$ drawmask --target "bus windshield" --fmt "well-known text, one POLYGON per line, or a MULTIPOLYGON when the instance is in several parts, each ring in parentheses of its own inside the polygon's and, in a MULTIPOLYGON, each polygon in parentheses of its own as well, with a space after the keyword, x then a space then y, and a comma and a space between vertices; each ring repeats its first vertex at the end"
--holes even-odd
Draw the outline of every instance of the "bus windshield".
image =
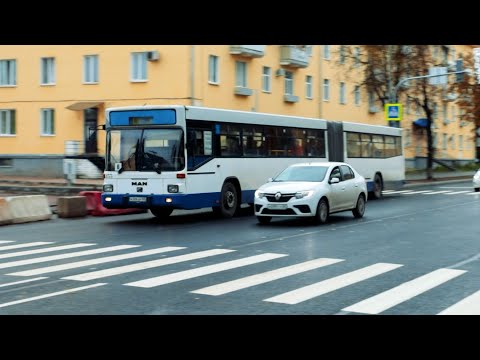
POLYGON ((165 171, 178 171, 183 169, 185 165, 184 145, 183 131, 180 129, 163 129, 113 129, 108 132, 108 142, 109 146, 107 152, 106 170, 113 171, 118 170, 119 172, 128 171, 154 171, 158 173, 165 171))

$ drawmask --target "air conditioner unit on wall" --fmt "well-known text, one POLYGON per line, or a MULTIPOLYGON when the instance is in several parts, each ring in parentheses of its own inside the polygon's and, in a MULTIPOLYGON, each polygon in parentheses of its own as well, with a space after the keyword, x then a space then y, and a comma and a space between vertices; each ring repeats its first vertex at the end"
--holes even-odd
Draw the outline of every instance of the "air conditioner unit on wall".
POLYGON ((158 61, 159 59, 159 52, 155 50, 156 51, 148 51, 147 54, 147 60, 150 61, 158 61))

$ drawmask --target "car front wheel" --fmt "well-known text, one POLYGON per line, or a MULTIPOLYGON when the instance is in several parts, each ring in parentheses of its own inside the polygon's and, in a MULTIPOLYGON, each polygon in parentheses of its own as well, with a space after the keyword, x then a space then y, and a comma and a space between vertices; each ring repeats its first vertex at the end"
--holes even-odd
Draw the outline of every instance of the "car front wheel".
POLYGON ((317 223, 321 224, 325 224, 328 220, 329 214, 329 208, 327 200, 323 197, 319 202, 317 207, 316 218, 317 223))

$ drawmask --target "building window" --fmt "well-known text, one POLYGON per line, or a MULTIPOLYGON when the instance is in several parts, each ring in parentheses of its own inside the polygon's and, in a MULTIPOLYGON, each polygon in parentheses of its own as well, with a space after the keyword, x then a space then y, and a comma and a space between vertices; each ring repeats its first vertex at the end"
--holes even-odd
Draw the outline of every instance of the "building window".
POLYGON ((323 46, 324 52, 324 59, 326 60, 330 60, 330 45, 325 45, 323 46))
POLYGON ((328 79, 324 79, 323 84, 323 100, 325 101, 329 101, 330 99, 330 80, 328 79))
POLYGON ((147 81, 147 52, 135 52, 131 54, 131 81, 147 81))
POLYGON ((361 99, 360 86, 356 85, 354 89, 355 105, 359 106, 361 101, 361 99))
POLYGON ((208 82, 214 84, 218 84, 219 82, 219 69, 218 56, 213 55, 209 55, 209 75, 208 82))
POLYGON ((236 61, 236 86, 241 87, 247 87, 247 63, 245 62, 240 61, 236 61))
POLYGON ((340 47, 339 62, 341 64, 345 64, 346 54, 346 47, 345 45, 341 45, 340 47))
POLYGON ((15 135, 16 133, 16 114, 15 110, 0 110, 0 135, 15 135))
POLYGON ((448 135, 445 133, 443 133, 443 150, 447 150, 447 145, 448 135))
POLYGON ((447 124, 449 123, 448 119, 447 110, 447 104, 445 103, 443 103, 442 108, 443 117, 443 121, 446 125, 447 124))
POLYGON ((306 98, 311 99, 313 98, 313 83, 312 76, 307 75, 306 78, 306 98))
POLYGON ((438 137, 436 132, 433 132, 432 135, 432 144, 433 148, 438 148, 438 137))
POLYGON ((271 92, 271 68, 269 67, 264 66, 263 68, 262 81, 262 90, 265 92, 271 92))
POLYGON ((354 62, 355 66, 361 65, 360 64, 360 49, 359 47, 355 47, 354 54, 354 62))
POLYGON ((451 112, 452 117, 452 121, 455 122, 457 119, 456 109, 453 105, 452 108, 452 114, 451 112))
POLYGON ((293 73, 289 71, 286 71, 285 74, 285 95, 293 95, 293 73))
POLYGON ((48 85, 55 84, 55 58, 51 57, 47 58, 42 58, 41 61, 41 84, 44 85, 48 85))
POLYGON ((463 150, 463 135, 459 135, 458 138, 459 150, 463 150))
POLYGON ((368 94, 368 103, 370 108, 375 107, 375 95, 374 93, 370 91, 368 94))
POLYGON ((54 109, 41 109, 41 135, 53 135, 55 134, 54 121, 54 109))
POLYGON ((11 86, 16 85, 16 60, 0 60, 0 86, 11 86))
POLYGON ((99 79, 98 72, 98 55, 88 55, 84 56, 84 82, 87 83, 98 83, 99 79))
POLYGON ((344 82, 340 82, 340 86, 339 88, 340 92, 339 94, 340 104, 346 104, 346 86, 344 82))

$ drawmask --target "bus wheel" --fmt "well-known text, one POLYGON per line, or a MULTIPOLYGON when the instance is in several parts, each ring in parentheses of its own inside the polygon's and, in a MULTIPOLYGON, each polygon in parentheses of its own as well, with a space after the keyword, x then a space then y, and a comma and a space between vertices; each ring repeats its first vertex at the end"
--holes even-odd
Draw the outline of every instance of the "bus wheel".
POLYGON ((374 199, 378 199, 382 198, 383 194, 383 182, 381 177, 379 174, 375 174, 373 187, 374 187, 372 194, 374 199))
POLYGON ((150 210, 152 214, 156 217, 161 218, 167 217, 173 212, 173 208, 165 207, 162 207, 158 208, 151 208, 150 210))
POLYGON ((317 223, 321 224, 325 224, 328 220, 329 214, 329 207, 327 202, 325 198, 322 198, 319 202, 317 207, 316 218, 317 223))
POLYGON ((229 218, 234 216, 237 209, 238 204, 238 200, 237 193, 235 186, 230 182, 226 182, 222 187, 221 193, 221 197, 220 206, 213 208, 214 213, 221 216, 225 218, 229 218))

